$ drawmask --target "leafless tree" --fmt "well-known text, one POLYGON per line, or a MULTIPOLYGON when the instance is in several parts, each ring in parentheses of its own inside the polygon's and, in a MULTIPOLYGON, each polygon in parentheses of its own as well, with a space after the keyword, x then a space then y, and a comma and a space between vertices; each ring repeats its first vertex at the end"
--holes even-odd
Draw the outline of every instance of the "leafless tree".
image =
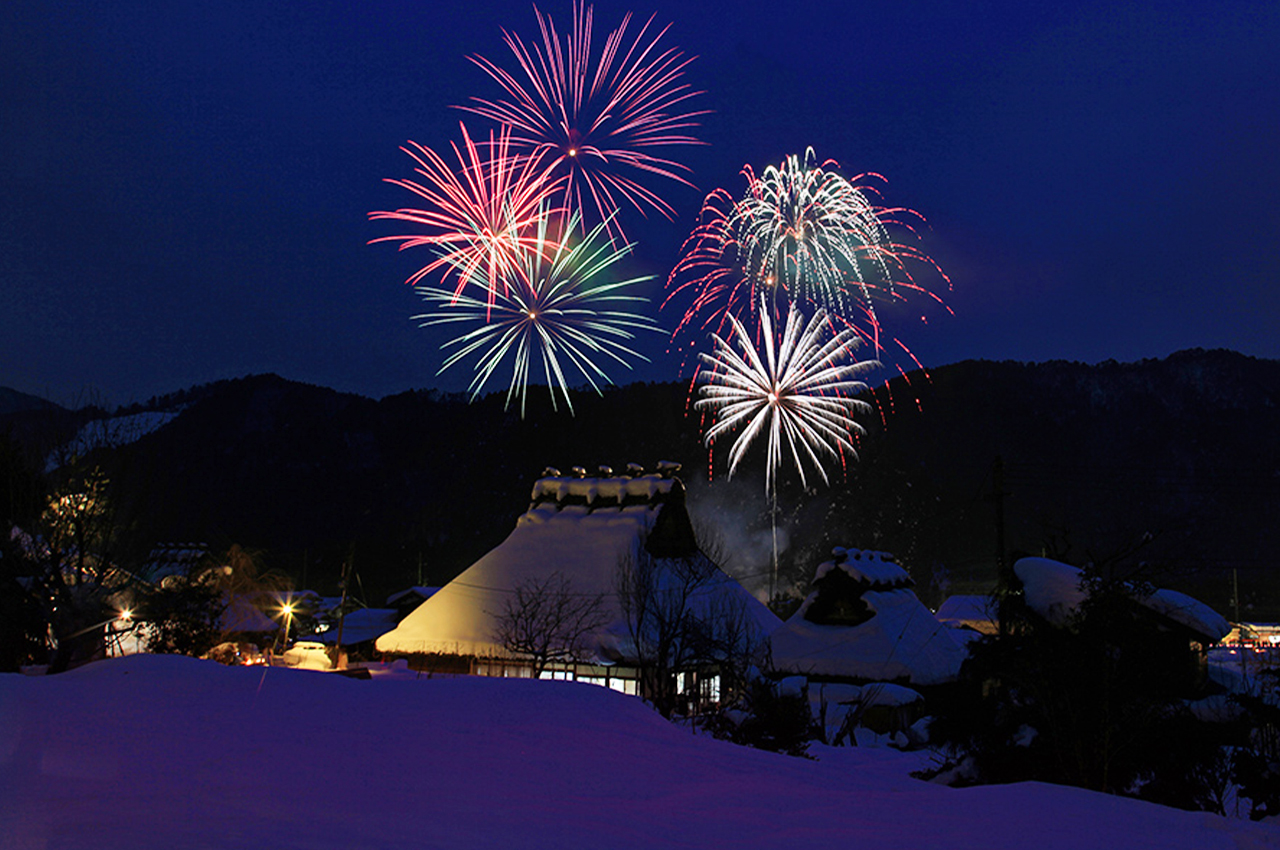
POLYGON ((731 580, 699 551, 682 557, 656 558, 642 545, 619 559, 615 583, 618 600, 640 669, 641 693, 666 717, 685 707, 676 685, 676 675, 684 671, 715 667, 725 681, 746 668, 757 639, 743 598, 732 591, 731 580))
POLYGON ((115 548, 120 531, 107 477, 95 469, 73 477, 51 495, 32 533, 14 530, 15 541, 31 580, 28 593, 40 607, 49 632, 49 672, 61 672, 73 664, 88 660, 101 649, 103 626, 113 618, 110 596, 130 583, 130 577, 115 566, 115 548))
POLYGON ((573 660, 582 654, 584 638, 607 623, 602 596, 575 592, 571 581, 558 572, 545 577, 532 577, 516 585, 498 618, 496 637, 506 650, 529 659, 533 666, 533 677, 538 678, 550 662, 573 660))

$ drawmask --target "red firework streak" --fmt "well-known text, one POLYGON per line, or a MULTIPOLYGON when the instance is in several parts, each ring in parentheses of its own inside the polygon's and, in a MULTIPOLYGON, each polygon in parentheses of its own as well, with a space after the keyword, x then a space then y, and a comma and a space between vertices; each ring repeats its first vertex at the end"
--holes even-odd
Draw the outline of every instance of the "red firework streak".
MULTIPOLYGON (((654 209, 673 219, 673 207, 640 181, 649 174, 690 186, 687 167, 665 156, 665 147, 704 144, 688 133, 704 111, 687 111, 687 101, 701 94, 680 80, 692 59, 676 49, 658 46, 669 25, 650 37, 653 17, 643 24, 633 40, 626 39, 631 15, 626 13, 619 27, 608 34, 598 56, 592 53, 593 9, 576 1, 571 32, 560 36, 550 16, 535 9, 542 42, 528 45, 516 35, 503 29, 505 41, 519 68, 512 73, 480 55, 469 58, 503 88, 505 99, 472 98, 473 104, 457 107, 512 128, 511 147, 523 157, 545 156, 555 176, 563 178, 561 204, 583 212, 583 227, 605 220, 625 201, 641 212, 654 209), (586 200, 595 212, 588 221, 586 200)), ((608 225, 611 239, 626 241, 615 216, 608 225)))
POLYGON ((490 135, 487 144, 474 142, 462 124, 463 147, 450 143, 461 168, 457 172, 435 151, 411 141, 401 148, 414 160, 420 180, 388 178, 384 181, 408 190, 426 202, 422 207, 369 212, 369 220, 395 220, 422 226, 423 232, 374 238, 369 242, 399 242, 400 251, 421 246, 435 249, 436 258, 413 273, 406 282, 414 286, 439 269, 443 269, 442 280, 456 274, 455 294, 460 295, 470 282, 487 280, 489 302, 506 291, 507 282, 520 266, 522 255, 531 250, 555 250, 557 246, 539 239, 537 225, 544 216, 564 212, 560 209, 546 209, 550 198, 559 190, 561 181, 551 175, 552 165, 539 156, 517 157, 510 153, 511 138, 509 130, 490 135))

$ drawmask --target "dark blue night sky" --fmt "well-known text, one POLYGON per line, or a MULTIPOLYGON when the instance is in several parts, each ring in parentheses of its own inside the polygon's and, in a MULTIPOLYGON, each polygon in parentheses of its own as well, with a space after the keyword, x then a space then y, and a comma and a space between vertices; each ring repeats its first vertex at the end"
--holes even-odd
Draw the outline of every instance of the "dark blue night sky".
MULTIPOLYGON (((700 191, 656 184, 682 217, 676 222, 630 220, 637 269, 665 278, 705 192, 720 185, 737 193, 743 164, 761 167, 810 146, 852 174, 872 170, 888 177, 885 201, 923 212, 931 226, 924 245, 954 279, 946 312, 908 310, 884 320, 931 367, 965 359, 1135 360, 1198 346, 1280 358, 1280 10, 1277 3, 794 3, 720 6, 664 2, 597 5, 597 34, 617 24, 625 8, 673 25, 663 42, 697 56, 686 77, 703 94, 702 148, 679 151, 700 191)), ((216 379, 265 372, 376 397, 412 388, 463 389, 469 373, 437 375, 440 339, 410 322, 421 302, 402 281, 425 259, 366 241, 395 230, 365 216, 409 201, 381 178, 409 176, 405 139, 442 149, 458 136, 458 104, 496 88, 465 56, 477 53, 508 64, 501 28, 535 39, 537 24, 529 2, 157 3, 134 0, 64 3, 9 2, 0 34, 0 384, 72 404, 87 394, 117 405, 216 379)), ((644 347, 654 362, 614 380, 670 380, 678 375, 656 334, 644 347)), ((567 26, 569 0, 552 0, 539 6, 567 26)))

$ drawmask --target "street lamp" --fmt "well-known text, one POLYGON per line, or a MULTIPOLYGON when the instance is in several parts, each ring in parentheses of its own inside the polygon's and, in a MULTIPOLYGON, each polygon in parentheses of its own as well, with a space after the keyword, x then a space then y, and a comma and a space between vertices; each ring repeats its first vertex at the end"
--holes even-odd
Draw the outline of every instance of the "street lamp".
POLYGON ((296 609, 293 601, 282 603, 281 611, 284 617, 284 627, 281 642, 281 652, 287 651, 288 639, 293 615, 296 609))

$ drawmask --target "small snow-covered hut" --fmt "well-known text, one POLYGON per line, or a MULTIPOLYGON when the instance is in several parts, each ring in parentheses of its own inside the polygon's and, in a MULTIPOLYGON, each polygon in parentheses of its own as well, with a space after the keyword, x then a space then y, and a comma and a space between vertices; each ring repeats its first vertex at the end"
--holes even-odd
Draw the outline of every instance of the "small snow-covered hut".
MULTIPOLYGON (((1178 591, 1159 588, 1131 595, 1131 611, 1135 621, 1146 624, 1156 648, 1149 658, 1149 664, 1162 666, 1169 677, 1189 692, 1196 692, 1207 683, 1208 647, 1224 639, 1231 631, 1230 623, 1206 604, 1178 591)), ((1080 568, 1044 557, 1024 557, 1015 562, 1013 571, 1022 589, 1026 607, 1053 626, 1070 627, 1091 593, 1080 568)))
POLYGON ((550 665, 544 676, 588 681, 631 693, 637 692, 636 653, 616 590, 620 562, 644 549, 658 564, 677 559, 696 559, 709 577, 701 596, 726 595, 744 608, 761 639, 780 623, 767 608, 699 552, 684 500, 684 486, 674 475, 679 466, 667 463, 648 475, 632 463, 628 475, 615 475, 606 467, 595 478, 576 468, 570 477, 550 468, 534 483, 530 504, 507 539, 420 604, 393 629, 376 640, 378 652, 411 658, 411 665, 438 671, 504 676, 529 676, 533 670, 526 660, 506 649, 499 638, 500 621, 516 588, 530 581, 565 580, 575 595, 601 597, 600 626, 585 637, 574 661, 550 665))
POLYGON ((772 664, 779 673, 806 675, 811 681, 890 682, 912 686, 935 685, 955 679, 967 652, 915 595, 911 577, 886 553, 836 547, 832 559, 820 565, 813 580, 813 589, 798 610, 770 638, 772 664))

